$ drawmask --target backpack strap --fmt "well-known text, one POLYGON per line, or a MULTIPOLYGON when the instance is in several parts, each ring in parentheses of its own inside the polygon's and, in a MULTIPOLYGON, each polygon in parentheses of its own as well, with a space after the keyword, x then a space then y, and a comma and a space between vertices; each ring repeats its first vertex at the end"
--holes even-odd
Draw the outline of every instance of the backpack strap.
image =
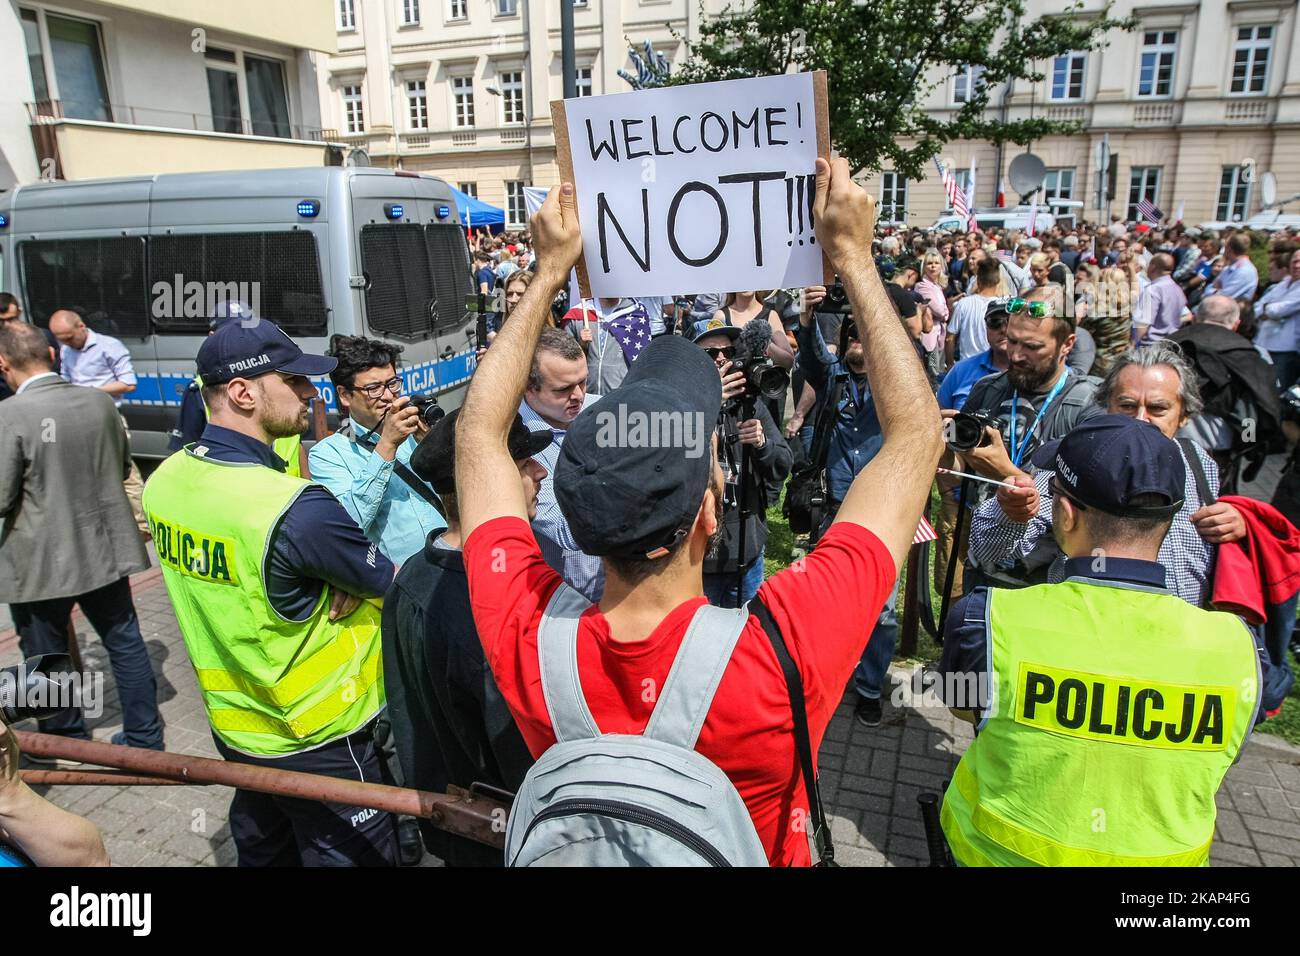
POLYGON ((704 605, 697 610, 685 634, 644 731, 644 736, 687 749, 693 749, 738 639, 749 618, 748 610, 722 608, 704 605))
POLYGON ((818 866, 835 866, 833 838, 828 824, 813 763, 813 759, 802 680, 796 664, 790 654, 780 630, 768 609, 756 596, 749 604, 749 609, 759 620, 768 636, 785 678, 790 700, 796 749, 808 799, 818 866))
POLYGON ((1215 503, 1217 499, 1211 488, 1204 468, 1197 451, 1197 447, 1194 442, 1185 437, 1179 437, 1175 439, 1181 448, 1193 477, 1202 505, 1207 506, 1215 503))
POLYGON ((592 605, 580 592, 562 583, 552 596, 543 614, 538 631, 538 650, 542 690, 557 742, 595 738, 602 735, 588 707, 580 683, 577 654, 577 638, 580 615, 592 605))

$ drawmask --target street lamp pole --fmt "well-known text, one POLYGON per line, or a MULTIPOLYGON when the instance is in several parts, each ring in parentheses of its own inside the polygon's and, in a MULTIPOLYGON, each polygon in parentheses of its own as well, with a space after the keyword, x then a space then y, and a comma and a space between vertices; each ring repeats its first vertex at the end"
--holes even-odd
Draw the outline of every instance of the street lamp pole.
POLYGON ((576 57, 575 52, 573 0, 560 0, 562 47, 563 97, 567 99, 576 97, 576 57))

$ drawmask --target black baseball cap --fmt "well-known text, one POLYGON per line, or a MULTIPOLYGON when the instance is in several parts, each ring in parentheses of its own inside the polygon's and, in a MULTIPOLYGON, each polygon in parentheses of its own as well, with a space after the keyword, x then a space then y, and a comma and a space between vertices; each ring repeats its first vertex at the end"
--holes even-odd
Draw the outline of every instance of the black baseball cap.
POLYGON ((1172 517, 1183 507, 1185 494, 1186 468, 1179 447, 1153 424, 1119 414, 1107 414, 1080 423, 1062 439, 1042 445, 1031 458, 1034 466, 1056 471, 1056 480, 1065 493, 1085 506, 1113 515, 1151 518, 1172 517), (1156 506, 1133 506, 1131 501, 1138 495, 1159 495, 1167 504, 1156 506))
POLYGON ((910 291, 893 282, 889 282, 885 285, 887 292, 896 311, 903 319, 912 318, 917 314, 917 302, 910 291))
MULTIPOLYGON (((416 475, 430 484, 438 494, 455 492, 455 431, 461 408, 451 411, 435 424, 429 435, 418 444, 410 459, 410 465, 416 475)), ((517 413, 508 434, 507 445, 511 458, 517 461, 534 457, 553 442, 551 430, 531 431, 517 413)))
POLYGON ((711 440, 721 405, 721 379, 707 353, 680 336, 663 336, 653 340, 632 365, 622 384, 573 420, 561 448, 554 481, 555 495, 579 549, 592 556, 655 557, 690 533, 712 473, 711 440))
POLYGON ((237 378, 251 378, 272 372, 312 377, 326 375, 338 365, 336 358, 305 353, 274 323, 263 319, 255 322, 223 321, 200 347, 196 362, 198 374, 205 385, 223 384, 237 378))

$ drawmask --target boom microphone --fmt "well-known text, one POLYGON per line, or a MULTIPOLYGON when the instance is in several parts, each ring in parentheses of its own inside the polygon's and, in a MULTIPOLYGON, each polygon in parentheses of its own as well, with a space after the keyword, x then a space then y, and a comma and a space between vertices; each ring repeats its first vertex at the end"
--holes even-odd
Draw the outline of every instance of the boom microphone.
POLYGON ((760 358, 766 355, 767 349, 771 341, 771 326, 765 318, 755 318, 743 325, 737 344, 737 363, 743 362, 748 359, 760 358))

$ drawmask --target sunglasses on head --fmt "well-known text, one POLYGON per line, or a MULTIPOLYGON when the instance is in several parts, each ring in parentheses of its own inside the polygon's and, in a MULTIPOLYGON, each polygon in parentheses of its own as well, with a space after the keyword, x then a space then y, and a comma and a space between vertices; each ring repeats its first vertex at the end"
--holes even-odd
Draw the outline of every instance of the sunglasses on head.
POLYGON ((1010 315, 1019 314, 1023 312, 1034 318, 1042 318, 1051 315, 1051 308, 1049 303, 1043 300, 1029 301, 1020 297, 1014 297, 1007 300, 1003 308, 1010 315))
POLYGON ((716 361, 719 356, 729 360, 734 359, 737 349, 733 346, 727 346, 725 347, 708 347, 704 349, 711 359, 716 361))

